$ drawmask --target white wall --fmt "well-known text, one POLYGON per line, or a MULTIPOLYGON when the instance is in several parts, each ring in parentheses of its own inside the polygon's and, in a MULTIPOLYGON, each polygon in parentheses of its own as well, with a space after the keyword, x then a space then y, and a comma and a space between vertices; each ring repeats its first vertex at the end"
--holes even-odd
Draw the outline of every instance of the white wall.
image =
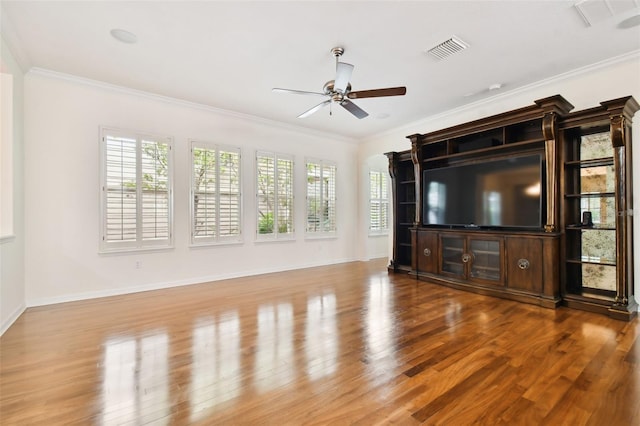
MULTIPOLYGON (((417 133, 426 133, 522 107, 533 105, 535 100, 559 94, 569 101, 575 107, 573 111, 599 106, 599 102, 631 95, 640 102, 640 52, 636 53, 572 72, 520 89, 503 93, 493 97, 459 109, 446 112, 380 135, 366 139, 360 146, 359 155, 359 164, 366 164, 369 158, 373 155, 390 151, 406 151, 412 146, 406 136, 417 133)), ((637 149, 633 159, 635 212, 634 222, 635 276, 635 298, 640 301, 640 262, 635 261, 640 258, 640 156, 637 149)), ((640 145, 640 112, 635 115, 632 132, 635 137, 635 145, 640 145)))
MULTIPOLYGON (((12 109, 13 121, 12 125, 11 168, 12 195, 11 202, 13 206, 12 225, 12 232, 13 236, 4 238, 0 242, 0 336, 10 326, 25 309, 25 252, 24 195, 24 187, 23 172, 24 168, 23 139, 23 73, 5 42, 1 38, 1 71, 12 76, 13 84, 12 109)), ((7 189, 3 186, 3 192, 7 189)), ((6 126, 3 121, 2 126, 6 126)))
POLYGON ((389 206, 389 225, 390 229, 388 234, 370 235, 369 230, 369 171, 379 171, 384 172, 388 179, 389 196, 391 197, 391 182, 388 171, 388 158, 382 153, 377 153, 372 155, 364 160, 360 167, 359 186, 358 192, 360 197, 359 206, 360 210, 359 219, 359 231, 360 239, 363 243, 359 245, 359 258, 365 261, 377 258, 389 257, 389 236, 392 232, 392 210, 391 199, 389 206))
POLYGON ((304 132, 298 129, 186 103, 78 79, 41 70, 32 70, 25 77, 25 156, 28 160, 25 165, 26 243, 26 299, 29 306, 261 273, 357 260, 357 185, 357 146, 354 141, 327 134, 304 132), (172 136, 174 140, 174 249, 158 252, 98 255, 99 215, 99 126, 106 126, 172 136), (244 244, 199 248, 189 248, 189 138, 240 146, 242 150, 243 222, 244 244), (255 243, 254 155, 256 149, 295 154, 295 197, 297 239, 293 242, 255 243), (338 166, 337 189, 338 238, 305 241, 305 157, 333 160, 338 166), (142 268, 135 269, 138 260, 142 268))

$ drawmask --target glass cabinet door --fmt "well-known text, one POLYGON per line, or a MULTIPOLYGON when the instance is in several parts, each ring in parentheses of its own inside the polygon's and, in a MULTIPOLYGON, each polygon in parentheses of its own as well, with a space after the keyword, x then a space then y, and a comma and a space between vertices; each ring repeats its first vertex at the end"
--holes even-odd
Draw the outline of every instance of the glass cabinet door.
POLYGON ((464 244, 465 240, 461 237, 443 236, 441 240, 442 254, 442 258, 441 271, 444 272, 460 276, 464 276, 465 273, 463 260, 464 250, 464 244))
POLYGON ((472 257, 471 261, 470 278, 476 278, 484 280, 499 281, 501 277, 500 272, 500 242, 496 240, 489 240, 471 239, 470 244, 469 251, 472 257))

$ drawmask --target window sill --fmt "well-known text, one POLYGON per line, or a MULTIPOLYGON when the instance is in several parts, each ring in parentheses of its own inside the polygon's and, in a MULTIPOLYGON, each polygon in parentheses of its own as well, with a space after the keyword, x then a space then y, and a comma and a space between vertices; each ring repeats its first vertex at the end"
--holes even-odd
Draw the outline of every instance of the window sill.
POLYGON ((383 231, 385 232, 380 232, 370 233, 369 232, 368 237, 388 237, 389 234, 388 231, 383 231))
POLYGON ((284 243, 291 242, 295 242, 296 240, 296 236, 290 236, 290 237, 268 238, 256 238, 255 243, 259 244, 270 243, 278 243, 280 242, 284 243))
POLYGON ((198 249, 211 247, 228 246, 234 246, 241 245, 245 242, 242 240, 229 240, 227 241, 206 242, 194 243, 192 242, 189 246, 190 249, 198 249))
POLYGON ((304 239, 307 240, 323 240, 336 239, 338 238, 337 234, 332 233, 330 234, 320 234, 316 235, 312 234, 306 234, 304 239))
POLYGON ((105 250, 103 249, 98 251, 98 255, 113 255, 138 253, 151 252, 156 252, 169 251, 174 250, 175 247, 173 246, 150 247, 134 248, 126 248, 105 250))

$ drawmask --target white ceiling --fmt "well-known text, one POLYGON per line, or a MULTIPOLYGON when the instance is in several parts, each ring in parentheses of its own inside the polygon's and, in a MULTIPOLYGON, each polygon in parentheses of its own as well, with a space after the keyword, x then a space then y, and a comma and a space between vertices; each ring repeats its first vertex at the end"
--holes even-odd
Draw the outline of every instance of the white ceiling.
MULTIPOLYGON (((607 10, 588 26, 570 1, 261 1, 137 2, 115 1, 2 1, 3 36, 26 67, 41 68, 345 136, 361 139, 498 93, 487 90, 490 85, 500 83, 506 91, 640 50, 640 27, 617 29, 618 22, 640 13, 639 0, 610 1, 614 15, 607 10), (328 107, 306 119, 296 119, 299 114, 320 102, 322 98, 271 92, 274 87, 320 92, 325 82, 334 78, 335 64, 330 49, 336 45, 346 48, 341 60, 355 65, 351 81, 354 91, 406 85, 407 96, 357 100, 353 101, 371 115, 360 121, 338 106, 330 117, 328 107), (439 62, 424 51, 455 35, 471 47, 439 62), (137 34, 137 44, 123 44, 109 35, 113 28, 125 29, 137 34)), ((604 0, 589 0, 596 6, 604 6, 604 0)), ((601 13, 595 6, 593 15, 601 13)))

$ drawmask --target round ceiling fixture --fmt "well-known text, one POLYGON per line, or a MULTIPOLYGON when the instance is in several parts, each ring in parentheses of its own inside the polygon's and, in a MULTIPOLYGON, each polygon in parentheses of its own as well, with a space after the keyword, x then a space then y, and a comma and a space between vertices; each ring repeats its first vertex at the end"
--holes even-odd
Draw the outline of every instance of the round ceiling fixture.
POLYGON ((134 34, 128 31, 121 29, 113 29, 109 32, 115 39, 121 42, 129 44, 135 44, 137 41, 137 36, 134 34))
POLYGON ((620 22, 617 26, 620 29, 626 29, 635 27, 640 25, 640 14, 638 14, 620 22))

